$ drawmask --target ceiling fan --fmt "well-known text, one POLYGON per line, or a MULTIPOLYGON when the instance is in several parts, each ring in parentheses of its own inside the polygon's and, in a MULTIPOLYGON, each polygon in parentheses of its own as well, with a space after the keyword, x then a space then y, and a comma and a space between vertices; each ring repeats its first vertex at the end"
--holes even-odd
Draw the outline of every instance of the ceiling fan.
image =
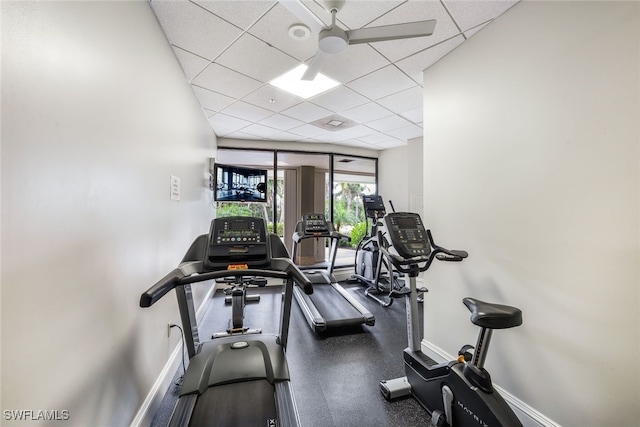
POLYGON ((297 1, 284 1, 283 4, 300 19, 311 24, 312 28, 319 28, 318 41, 318 50, 302 77, 302 80, 313 80, 317 75, 326 59, 331 55, 343 52, 348 45, 426 36, 432 35, 436 24, 436 20, 429 20, 349 30, 345 30, 336 25, 336 16, 346 0, 325 0, 322 5, 332 14, 331 24, 328 28, 324 28, 324 24, 303 5, 297 1))

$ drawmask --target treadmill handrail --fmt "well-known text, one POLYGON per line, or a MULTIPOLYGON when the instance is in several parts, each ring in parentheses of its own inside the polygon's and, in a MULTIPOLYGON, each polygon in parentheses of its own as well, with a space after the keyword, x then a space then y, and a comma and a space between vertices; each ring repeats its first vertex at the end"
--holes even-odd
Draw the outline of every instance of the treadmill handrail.
POLYGON ((140 296, 140 307, 150 307, 152 305, 177 286, 230 276, 240 277, 255 276, 278 278, 286 279, 290 278, 302 286, 306 294, 313 294, 313 287, 311 282, 300 270, 300 269, 287 258, 271 258, 271 265, 272 269, 248 269, 203 271, 203 265, 202 261, 182 263, 176 268, 157 282, 140 296))
POLYGON ((293 235, 294 242, 298 242, 305 239, 312 238, 322 238, 339 239, 344 240, 351 241, 351 237, 347 235, 334 231, 327 232, 327 231, 320 232, 306 233, 301 233, 297 231, 293 235))

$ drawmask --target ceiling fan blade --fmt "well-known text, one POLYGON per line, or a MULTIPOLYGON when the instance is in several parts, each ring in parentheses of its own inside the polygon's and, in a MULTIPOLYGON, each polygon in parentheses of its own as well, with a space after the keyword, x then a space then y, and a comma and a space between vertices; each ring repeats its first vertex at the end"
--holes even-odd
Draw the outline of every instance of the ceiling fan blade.
POLYGON ((301 21, 309 27, 313 33, 318 33, 325 28, 325 24, 306 6, 305 6, 301 0, 279 0, 279 3, 282 5, 301 21))
POLYGON ((396 24, 350 30, 346 31, 349 40, 349 44, 356 44, 417 37, 427 36, 432 35, 435 29, 436 20, 427 20, 408 23, 396 24))
POLYGON ((306 81, 310 81, 314 80, 317 75, 322 67, 328 55, 320 50, 318 50, 316 54, 313 58, 307 69, 301 78, 301 79, 306 81))

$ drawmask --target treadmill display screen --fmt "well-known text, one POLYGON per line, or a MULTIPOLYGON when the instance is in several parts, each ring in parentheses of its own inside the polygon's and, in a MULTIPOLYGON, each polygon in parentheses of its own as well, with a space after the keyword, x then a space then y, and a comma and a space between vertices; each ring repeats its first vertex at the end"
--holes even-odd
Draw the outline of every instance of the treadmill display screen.
POLYGON ((266 224, 262 218, 244 217, 226 217, 214 219, 209 236, 209 246, 205 266, 210 269, 226 268, 231 264, 249 265, 249 268, 266 265, 270 262, 267 244, 267 235, 266 224))
POLYGON ((328 225, 326 220, 324 214, 319 214, 316 213, 312 214, 303 214, 304 232, 305 234, 309 234, 327 232, 329 231, 328 225))

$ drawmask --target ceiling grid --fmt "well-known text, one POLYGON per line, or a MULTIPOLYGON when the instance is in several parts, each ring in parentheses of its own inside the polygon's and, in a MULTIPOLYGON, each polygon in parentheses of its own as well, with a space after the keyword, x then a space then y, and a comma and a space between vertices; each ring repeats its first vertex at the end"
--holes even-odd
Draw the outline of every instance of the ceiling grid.
POLYGON ((344 30, 350 30, 434 19, 437 23, 431 36, 348 45, 344 52, 327 56, 319 72, 341 83, 338 88, 304 99, 269 85, 271 80, 303 63, 308 65, 318 50, 318 32, 331 24, 331 15, 325 8, 324 0, 150 0, 152 9, 217 136, 260 141, 324 142, 380 150, 403 145, 408 140, 422 135, 422 72, 515 4, 517 0, 347 0, 336 14, 336 24, 344 30), (348 119, 350 127, 331 129, 311 124, 326 117, 327 121, 338 116, 348 119), (294 24, 307 24, 311 31, 309 37, 295 39, 288 34, 294 24))

